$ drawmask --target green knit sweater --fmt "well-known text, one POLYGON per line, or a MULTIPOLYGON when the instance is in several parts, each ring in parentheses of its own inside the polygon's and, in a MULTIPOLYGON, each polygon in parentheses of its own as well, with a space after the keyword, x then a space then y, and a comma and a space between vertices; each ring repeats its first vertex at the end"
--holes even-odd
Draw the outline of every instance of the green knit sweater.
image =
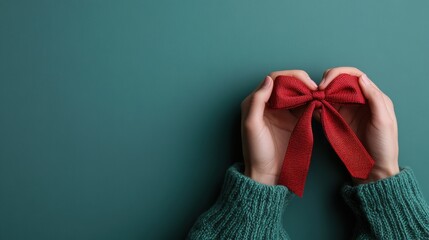
MULTIPOLYGON (((215 204, 206 212, 199 217, 189 233, 188 239, 290 239, 282 225, 281 220, 282 213, 293 195, 285 186, 270 186, 258 183, 243 175, 243 164, 237 163, 230 167, 227 171, 221 193, 215 204)), ((392 177, 375 182, 356 186, 345 186, 342 190, 344 199, 352 209, 358 219, 354 239, 429 239, 429 208, 419 188, 412 170, 408 168, 402 168, 400 173, 392 177)))

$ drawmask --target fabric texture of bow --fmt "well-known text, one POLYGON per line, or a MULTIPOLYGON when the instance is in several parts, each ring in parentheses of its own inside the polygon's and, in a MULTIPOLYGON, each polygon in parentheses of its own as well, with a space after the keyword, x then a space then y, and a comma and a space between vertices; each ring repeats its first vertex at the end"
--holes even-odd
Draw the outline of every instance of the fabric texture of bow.
POLYGON ((362 93, 358 81, 358 77, 347 74, 340 74, 323 90, 311 90, 300 80, 294 77, 288 76, 277 76, 274 82, 273 91, 268 102, 269 107, 275 109, 292 109, 303 105, 307 105, 304 111, 293 130, 288 144, 279 178, 279 184, 283 185, 287 187, 298 196, 303 197, 304 187, 309 168, 313 145, 313 136, 311 123, 313 113, 316 108, 321 108, 321 121, 324 132, 329 142, 350 173, 352 177, 362 179, 367 178, 374 164, 374 160, 366 150, 356 135, 347 123, 331 104, 348 105, 365 104, 365 98, 362 93))

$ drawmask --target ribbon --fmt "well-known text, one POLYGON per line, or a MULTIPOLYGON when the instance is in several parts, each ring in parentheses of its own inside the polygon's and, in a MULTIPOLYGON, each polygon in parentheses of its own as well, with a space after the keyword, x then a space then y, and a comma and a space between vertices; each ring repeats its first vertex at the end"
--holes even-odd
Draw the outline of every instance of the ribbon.
POLYGON ((374 161, 353 131, 338 112, 331 104, 348 105, 365 104, 365 98, 362 93, 358 81, 358 77, 346 74, 340 74, 323 90, 311 90, 300 80, 294 77, 288 76, 277 76, 274 82, 273 91, 268 102, 269 107, 275 109, 292 109, 303 105, 307 105, 304 112, 298 120, 292 132, 285 155, 278 183, 287 187, 298 196, 302 197, 304 191, 304 187, 309 168, 313 145, 313 136, 311 122, 313 113, 316 108, 321 108, 321 121, 324 132, 329 142, 350 173, 352 177, 362 179, 367 178, 374 164, 374 161))

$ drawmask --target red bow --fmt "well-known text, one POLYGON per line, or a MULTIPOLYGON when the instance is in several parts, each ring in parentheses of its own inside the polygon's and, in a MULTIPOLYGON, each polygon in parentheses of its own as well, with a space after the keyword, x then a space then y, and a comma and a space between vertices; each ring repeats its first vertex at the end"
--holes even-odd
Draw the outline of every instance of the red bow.
POLYGON ((278 109, 282 108, 286 109, 290 109, 307 104, 305 111, 299 119, 291 135, 279 178, 279 184, 287 186, 293 192, 302 198, 305 183, 309 167, 313 144, 313 136, 311 124, 313 112, 315 108, 321 108, 321 121, 324 132, 332 147, 343 162, 350 173, 355 178, 366 179, 374 164, 374 160, 366 150, 358 138, 342 117, 330 103, 345 105, 358 104, 365 104, 365 99, 360 89, 358 81, 358 77, 345 74, 341 74, 334 79, 324 90, 311 90, 300 80, 296 78, 288 76, 278 76, 274 82, 273 92, 268 103, 271 108, 278 109))

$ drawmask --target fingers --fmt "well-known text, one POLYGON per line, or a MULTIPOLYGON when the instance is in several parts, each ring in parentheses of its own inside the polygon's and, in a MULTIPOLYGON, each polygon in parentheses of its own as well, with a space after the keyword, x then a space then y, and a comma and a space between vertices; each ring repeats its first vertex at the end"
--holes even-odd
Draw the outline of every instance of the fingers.
POLYGON ((326 88, 337 76, 344 73, 352 75, 359 77, 359 83, 362 89, 365 96, 368 100, 371 111, 373 115, 376 115, 377 119, 381 119, 387 116, 394 121, 396 121, 396 119, 393 108, 393 104, 389 97, 382 92, 375 83, 374 83, 360 70, 356 68, 352 67, 338 67, 328 69, 324 72, 323 79, 319 86, 319 89, 322 90, 326 88), (368 83, 368 85, 364 85, 363 83, 368 83))
POLYGON ((264 122, 264 113, 266 105, 271 95, 273 88, 273 83, 275 78, 280 75, 291 76, 295 77, 303 82, 309 89, 313 90, 317 90, 317 85, 309 76, 305 71, 301 70, 287 70, 283 71, 279 71, 273 72, 268 76, 264 80, 242 103, 242 116, 243 124, 250 128, 258 128, 258 126, 263 126, 264 122))
MULTIPOLYGON (((363 72, 356 68, 350 67, 340 67, 329 69, 324 73, 324 78, 319 87, 320 90, 326 88, 334 78, 343 73, 345 73, 359 77, 359 84, 365 97, 368 101, 368 103, 374 123, 383 124, 396 123, 396 117, 394 113, 393 103, 388 96, 385 95, 363 72)), ((317 85, 308 75, 305 71, 299 70, 274 71, 268 76, 264 80, 242 103, 242 118, 245 125, 252 128, 264 125, 264 113, 266 105, 271 95, 273 88, 274 79, 279 75, 293 76, 299 79, 311 89, 313 90, 317 90, 317 85)), ((314 116, 318 121, 320 118, 320 111, 314 111, 314 116)))
POLYGON ((276 79, 277 76, 283 75, 287 76, 291 76, 295 77, 299 79, 311 89, 314 90, 316 90, 318 86, 317 85, 309 76, 306 71, 300 70, 283 70, 285 71, 280 71, 272 72, 270 75, 272 79, 276 79))
POLYGON ((325 70, 325 71, 323 74, 321 83, 325 78, 326 76, 332 68, 328 68, 330 69, 325 70))
POLYGON ((388 107, 386 103, 385 96, 379 89, 366 75, 367 74, 362 74, 359 78, 359 84, 365 97, 368 101, 368 103, 372 116, 372 118, 375 124, 389 124, 393 120, 391 114, 388 109, 388 107))
MULTIPOLYGON (((284 71, 280 71, 272 72, 270 75, 272 79, 277 79, 275 78, 282 75, 287 76, 292 76, 296 78, 301 80, 309 89, 313 90, 317 90, 318 86, 310 77, 305 71, 301 70, 282 70, 284 71)), ((315 111, 314 115, 316 119, 320 119, 320 111, 315 111)), ((296 115, 300 115, 303 111, 299 111, 295 111, 297 112, 291 111, 296 117, 296 115)))
POLYGON ((325 73, 323 78, 319 86, 319 89, 322 90, 326 88, 330 83, 334 79, 339 75, 344 73, 352 75, 359 77, 363 75, 364 73, 358 69, 353 67, 338 67, 336 68, 328 69, 325 73))
POLYGON ((258 125, 258 124, 263 125, 263 120, 265 107, 270 97, 272 92, 274 79, 278 76, 282 75, 295 77, 300 80, 312 90, 317 90, 317 85, 309 76, 305 71, 299 70, 286 70, 284 71, 279 71, 273 72, 247 97, 242 103, 242 118, 245 122, 244 124, 254 127, 258 125))
POLYGON ((265 107, 270 97, 273 87, 273 79, 268 75, 264 80, 252 94, 247 97, 242 103, 242 107, 243 117, 246 122, 245 124, 254 126, 263 123, 263 119, 265 107))
POLYGON ((320 83, 319 88, 321 90, 325 89, 337 76, 344 73, 352 75, 359 77, 359 84, 365 97, 368 101, 368 104, 372 115, 372 119, 377 126, 382 126, 378 124, 396 124, 396 117, 394 112, 393 103, 390 98, 381 91, 376 84, 375 84, 367 77, 365 73, 358 69, 353 67, 338 67, 336 68, 331 68, 325 71, 322 82, 320 83))
POLYGON ((394 105, 392 100, 385 94, 383 94, 384 99, 386 107, 390 117, 393 121, 395 126, 397 126, 397 121, 396 116, 394 110, 394 105))

